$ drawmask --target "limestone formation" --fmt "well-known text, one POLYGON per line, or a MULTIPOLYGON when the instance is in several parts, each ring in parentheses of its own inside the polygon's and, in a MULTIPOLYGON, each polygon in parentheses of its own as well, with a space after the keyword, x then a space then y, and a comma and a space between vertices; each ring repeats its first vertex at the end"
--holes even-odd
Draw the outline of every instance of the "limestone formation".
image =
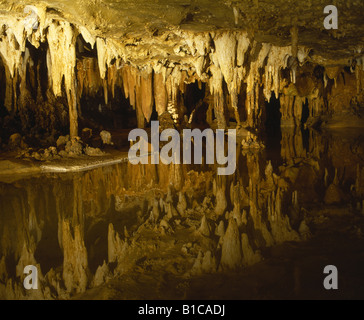
MULTIPOLYGON (((150 298, 194 298, 202 292, 213 298, 223 296, 227 286, 230 294, 274 298, 273 289, 289 296, 294 292, 298 298, 305 297, 311 286, 304 286, 303 277, 316 262, 315 238, 328 240, 338 258, 362 265, 355 248, 362 248, 364 204, 364 148, 363 143, 364 109, 363 0, 333 1, 339 12, 339 29, 325 29, 324 0, 296 1, 222 1, 193 0, 127 1, 97 0, 67 1, 7 1, 0 3, 0 299, 71 299, 75 297, 150 298), (161 130, 172 129, 179 133, 182 141, 186 131, 212 129, 214 139, 222 129, 226 138, 236 134, 236 170, 229 176, 218 175, 219 164, 208 161, 209 139, 203 138, 202 163, 133 164, 128 161, 129 135, 132 129, 139 128, 151 139, 151 122, 159 120, 161 130), (26 291, 23 286, 24 268, 27 264, 36 266, 39 274, 39 291, 26 291), (271 273, 263 276, 258 272, 268 267, 271 273), (217 290, 209 290, 217 283, 222 286, 217 290), (305 260, 302 251, 312 254, 305 260), (354 243, 345 247, 347 238, 354 243), (347 252, 356 252, 349 260, 347 252), (200 291, 199 282, 207 287, 200 291), (236 279, 234 271, 243 274, 236 279)), ((354 271, 346 285, 363 282, 354 271)), ((219 157, 227 153, 214 140, 214 150, 219 157)), ((356 289, 346 295, 355 297, 361 291, 356 289)), ((169 141, 161 141, 157 150, 167 145, 169 141)), ((326 295, 316 292, 314 298, 326 295)))
POLYGON ((200 228, 198 230, 199 233, 204 236, 209 237, 211 233, 211 229, 208 221, 206 217, 207 216, 203 216, 201 222, 200 228))
POLYGON ((240 235, 236 221, 234 219, 230 219, 226 232, 223 239, 221 258, 220 264, 223 269, 229 269, 234 270, 241 266, 242 262, 242 251, 240 235))
POLYGON ((111 145, 113 144, 111 134, 110 132, 104 130, 100 132, 100 134, 103 144, 107 145, 111 145))
POLYGON ((73 233, 69 221, 64 221, 62 227, 62 245, 64 254, 63 273, 63 278, 65 286, 68 292, 72 292, 74 289, 77 293, 86 291, 89 280, 88 275, 88 262, 87 251, 84 243, 82 231, 80 225, 73 226, 73 233))

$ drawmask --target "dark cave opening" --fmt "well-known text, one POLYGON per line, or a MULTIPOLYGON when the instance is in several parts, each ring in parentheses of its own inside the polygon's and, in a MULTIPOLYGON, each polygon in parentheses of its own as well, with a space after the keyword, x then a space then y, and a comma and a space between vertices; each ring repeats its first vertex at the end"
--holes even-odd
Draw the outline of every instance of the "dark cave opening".
POLYGON ((81 115, 80 116, 80 128, 90 127, 91 129, 106 130, 128 129, 137 127, 136 112, 132 107, 129 102, 124 96, 121 88, 117 87, 115 90, 115 97, 106 104, 105 103, 103 92, 99 91, 95 96, 85 95, 81 97, 80 102, 81 115))
POLYGON ((76 42, 76 58, 79 59, 83 57, 93 58, 97 58, 97 50, 95 44, 93 48, 92 47, 88 42, 86 42, 81 34, 80 33, 77 37, 76 42))
MULTIPOLYGON (((130 104, 128 99, 124 98, 124 93, 120 87, 115 87, 115 97, 109 100, 107 105, 105 103, 103 90, 99 90, 96 96, 85 95, 81 97, 80 102, 81 115, 79 117, 79 130, 81 135, 82 130, 88 128, 93 130, 93 137, 90 145, 94 147, 101 147, 101 141, 99 138, 99 133, 104 130, 108 131, 111 133, 114 146, 118 148, 123 148, 129 145, 128 144, 127 136, 130 129, 137 128, 137 117, 136 112, 130 104)), ((152 113, 152 117, 156 117, 152 113)))
POLYGON ((189 121, 192 113, 193 114, 192 118, 194 124, 198 126, 202 126, 206 124, 206 114, 208 109, 208 105, 205 100, 206 94, 206 84, 202 82, 195 82, 188 84, 185 91, 183 95, 183 99, 184 105, 186 109, 185 114, 187 117, 187 121, 189 121))
POLYGON ((247 113, 245 105, 247 97, 247 86, 244 82, 242 85, 241 83, 241 89, 238 95, 238 112, 240 119, 241 122, 245 122, 247 119, 247 113))
POLYGON ((189 116, 192 112, 193 110, 199 102, 199 101, 204 99, 206 90, 206 84, 202 82, 198 82, 196 81, 192 83, 191 83, 186 86, 186 89, 184 95, 184 103, 187 110, 187 115, 189 116))
POLYGON ((273 94, 270 100, 270 101, 265 103, 265 132, 267 139, 280 139, 281 133, 280 125, 281 123, 281 114, 280 109, 281 107, 279 99, 280 98, 276 98, 274 94, 273 94))
POLYGON ((306 123, 310 115, 308 104, 308 100, 307 97, 304 104, 302 104, 302 108, 301 125, 307 124, 306 123))
POLYGON ((47 55, 48 43, 41 43, 39 48, 34 47, 29 41, 26 41, 26 48, 29 50, 30 58, 34 64, 27 62, 26 83, 33 100, 36 101, 40 100, 47 101, 48 79, 48 71, 46 62, 47 60, 47 55))
MULTIPOLYGON (((123 89, 119 85, 115 85, 112 91, 109 85, 106 85, 108 77, 106 75, 105 79, 101 79, 98 62, 96 45, 92 48, 90 44, 85 41, 82 35, 78 35, 76 43, 77 71, 78 86, 82 86, 82 90, 78 92, 79 112, 79 128, 80 134, 83 129, 88 128, 92 129, 96 135, 103 130, 111 131, 113 136, 123 135, 124 130, 137 127, 137 118, 136 111, 131 105, 129 101, 125 96, 123 89), (85 81, 85 83, 81 85, 80 80, 85 81)), ((96 143, 95 147, 99 147, 99 143, 96 143)))

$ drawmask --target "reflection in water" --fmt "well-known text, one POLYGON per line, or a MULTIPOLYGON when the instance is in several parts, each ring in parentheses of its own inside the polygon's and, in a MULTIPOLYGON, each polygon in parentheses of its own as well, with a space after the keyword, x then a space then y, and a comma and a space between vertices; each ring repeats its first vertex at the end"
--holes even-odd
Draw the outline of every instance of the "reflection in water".
MULTIPOLYGON (((243 270, 267 258, 271 247, 284 242, 310 239, 314 231, 311 226, 321 216, 311 217, 317 209, 350 207, 357 213, 363 211, 364 187, 364 151, 362 135, 356 133, 340 132, 327 134, 282 127, 281 150, 246 150, 238 153, 237 170, 233 176, 216 176, 216 168, 169 165, 132 165, 125 163, 75 174, 51 174, 0 184, 0 298, 67 298, 128 274, 172 275, 186 279, 207 274, 227 274, 232 271, 243 270), (26 265, 38 266, 40 290, 23 290, 24 269, 26 265)), ((149 285, 144 284, 146 292, 151 290, 155 279, 149 285)), ((295 279, 295 291, 299 290, 295 279)))

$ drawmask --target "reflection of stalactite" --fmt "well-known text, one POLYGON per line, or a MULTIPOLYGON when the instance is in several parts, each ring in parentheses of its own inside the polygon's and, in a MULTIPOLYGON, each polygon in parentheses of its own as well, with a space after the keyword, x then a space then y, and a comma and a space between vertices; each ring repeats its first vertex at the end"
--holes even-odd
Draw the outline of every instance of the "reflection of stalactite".
POLYGON ((290 224, 289 217, 282 212, 282 192, 279 186, 276 191, 271 193, 268 198, 268 218, 271 228, 271 232, 274 239, 276 243, 281 243, 285 241, 292 241, 299 240, 299 237, 296 231, 292 230, 290 224))
POLYGON ((62 223, 63 254, 64 252, 63 271, 63 279, 68 292, 72 292, 74 290, 77 292, 85 292, 88 282, 88 266, 87 251, 84 242, 84 237, 79 224, 72 227, 69 221, 64 220, 62 223))
POLYGON ((217 176, 216 180, 214 180, 214 193, 216 198, 216 202, 215 211, 217 215, 221 215, 224 214, 227 207, 226 190, 226 181, 227 177, 225 176, 217 176))
POLYGON ((73 211, 72 224, 75 225, 80 225, 81 227, 81 231, 83 231, 84 221, 84 212, 83 205, 82 190, 82 186, 81 181, 76 178, 74 179, 73 180, 73 211))
POLYGON ((76 292, 82 292, 90 286, 104 283, 108 278, 133 270, 135 263, 158 248, 148 235, 154 233, 159 241, 164 236, 172 237, 177 227, 182 228, 193 219, 198 223, 185 230, 192 230, 194 237, 203 244, 208 243, 197 256, 192 256, 191 273, 215 272, 219 263, 219 270, 236 269, 256 263, 263 258, 264 248, 286 241, 306 239, 310 233, 302 217, 302 203, 313 203, 312 191, 326 181, 326 188, 331 184, 343 188, 348 180, 352 182, 352 196, 357 203, 358 210, 362 210, 363 180, 364 173, 361 166, 346 169, 321 166, 317 159, 321 159, 325 165, 338 162, 335 158, 338 149, 344 149, 346 142, 337 138, 326 141, 324 136, 310 134, 310 154, 306 154, 303 147, 301 131, 297 128, 291 127, 283 131, 282 148, 286 150, 283 155, 285 162, 277 171, 270 162, 265 163, 258 150, 245 153, 237 174, 231 177, 217 175, 213 183, 213 173, 181 170, 182 165, 147 165, 133 166, 127 163, 64 177, 60 179, 50 179, 44 186, 35 188, 31 180, 25 182, 26 188, 19 185, 10 192, 11 202, 1 185, 0 205, 5 215, 1 217, 1 240, 0 275, 7 283, 14 280, 11 286, 7 284, 9 292, 15 292, 18 283, 4 264, 5 257, 14 256, 16 261, 14 267, 18 275, 26 263, 40 265, 40 271, 45 258, 41 256, 40 244, 47 240, 47 221, 55 221, 53 213, 58 215, 59 245, 63 254, 57 264, 52 266, 42 279, 42 285, 54 288, 60 298, 76 292), (102 252, 100 260, 94 250, 102 242, 102 252), (93 230, 103 230, 96 238, 93 230), (47 192, 49 183, 53 184, 52 192, 47 192), (148 234, 147 239, 143 240, 144 234, 148 234))
POLYGON ((289 164, 294 163, 294 160, 298 158, 306 158, 306 151, 303 144, 303 138, 301 128, 297 127, 282 127, 281 153, 282 159, 289 164))

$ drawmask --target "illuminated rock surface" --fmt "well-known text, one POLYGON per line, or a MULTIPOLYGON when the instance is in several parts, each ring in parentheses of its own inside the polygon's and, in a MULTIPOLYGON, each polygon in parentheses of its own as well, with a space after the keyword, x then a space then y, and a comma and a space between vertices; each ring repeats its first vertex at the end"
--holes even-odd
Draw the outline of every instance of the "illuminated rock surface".
POLYGON ((321 274, 325 264, 337 264, 342 269, 345 289, 340 297, 363 297, 363 277, 358 270, 363 270, 364 186, 363 106, 364 101, 363 2, 359 0, 338 1, 339 30, 325 30, 323 8, 327 4, 324 0, 298 1, 179 1, 87 1, 23 1, 0 1, 0 298, 68 299, 73 298, 271 298, 291 297, 328 298, 322 290, 322 279, 310 278, 312 274, 321 274), (135 127, 150 129, 150 121, 159 119, 161 128, 238 129, 237 170, 232 176, 218 176, 216 165, 132 165, 126 161, 129 131, 135 127), (39 291, 25 291, 22 285, 24 267, 30 264, 39 267, 39 291))

